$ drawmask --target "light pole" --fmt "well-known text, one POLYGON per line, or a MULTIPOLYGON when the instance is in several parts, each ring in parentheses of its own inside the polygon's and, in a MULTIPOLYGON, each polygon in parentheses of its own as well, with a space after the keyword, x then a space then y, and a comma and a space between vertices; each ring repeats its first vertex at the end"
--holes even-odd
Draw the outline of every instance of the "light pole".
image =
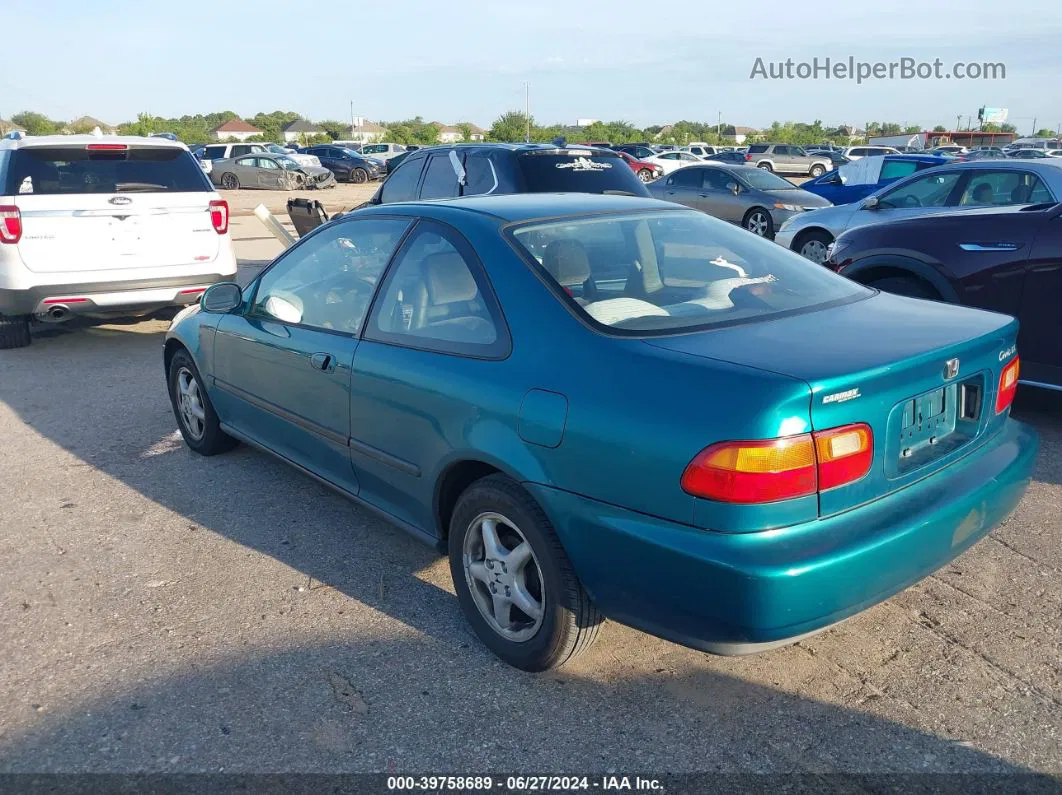
POLYGON ((354 110, 354 105, 353 100, 350 100, 350 104, 351 130, 351 137, 353 140, 354 134, 355 123, 354 110))
POLYGON ((525 92, 525 113, 526 127, 525 142, 530 142, 530 133, 531 123, 529 99, 529 90, 530 84, 529 80, 524 82, 525 92))

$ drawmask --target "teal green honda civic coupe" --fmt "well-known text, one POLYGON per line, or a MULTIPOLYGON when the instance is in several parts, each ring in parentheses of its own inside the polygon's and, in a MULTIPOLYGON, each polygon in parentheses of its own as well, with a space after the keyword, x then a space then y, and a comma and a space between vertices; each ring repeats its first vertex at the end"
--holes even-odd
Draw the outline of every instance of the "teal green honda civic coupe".
POLYGON ((378 206, 341 216, 299 240, 246 287, 218 283, 176 318, 165 340, 165 365, 174 413, 187 445, 204 456, 223 452, 241 440, 267 450, 448 554, 460 608, 482 641, 505 662, 532 671, 559 666, 589 646, 605 616, 697 649, 739 655, 788 643, 841 621, 928 575, 980 539, 1016 507, 1030 479, 1038 444, 1035 432, 1009 416, 1018 376, 1015 320, 999 314, 884 294, 848 281, 748 232, 673 204, 622 196, 536 193, 378 206))

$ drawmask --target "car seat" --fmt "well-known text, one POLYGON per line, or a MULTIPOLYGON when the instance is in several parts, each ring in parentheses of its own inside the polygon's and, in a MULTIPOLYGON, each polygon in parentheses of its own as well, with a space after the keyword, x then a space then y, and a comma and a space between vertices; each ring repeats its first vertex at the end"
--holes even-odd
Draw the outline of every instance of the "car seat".
POLYGON ((542 265, 551 276, 568 294, 573 296, 579 303, 584 304, 593 298, 587 293, 593 293, 593 288, 590 283, 591 269, 588 257, 582 244, 575 240, 559 239, 548 244, 543 255, 542 265), (572 290, 579 287, 579 296, 572 290))
POLYGON ((413 317, 410 326, 411 333, 448 341, 487 344, 495 340, 496 336, 493 324, 488 318, 475 280, 462 256, 454 250, 433 254, 425 258, 422 267, 422 280, 414 296, 413 317))
POLYGON ((1028 184, 1019 184, 1011 191, 1011 202, 1014 204, 1025 204, 1029 203, 1033 190, 1028 184))

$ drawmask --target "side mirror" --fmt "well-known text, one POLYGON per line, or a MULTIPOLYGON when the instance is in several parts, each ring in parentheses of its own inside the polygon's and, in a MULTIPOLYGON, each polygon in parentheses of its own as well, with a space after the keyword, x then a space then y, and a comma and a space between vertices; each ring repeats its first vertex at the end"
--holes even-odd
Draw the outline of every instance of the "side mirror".
POLYGON ((223 282, 211 286, 204 293, 201 299, 201 306, 203 311, 217 313, 227 313, 241 306, 243 302, 242 290, 238 284, 231 282, 223 282))
POLYGON ((866 199, 862 205, 862 209, 873 210, 877 209, 879 206, 879 201, 877 197, 871 196, 866 199))
POLYGON ((734 182, 729 182, 726 187, 729 191, 736 195, 740 192, 740 186, 734 182))

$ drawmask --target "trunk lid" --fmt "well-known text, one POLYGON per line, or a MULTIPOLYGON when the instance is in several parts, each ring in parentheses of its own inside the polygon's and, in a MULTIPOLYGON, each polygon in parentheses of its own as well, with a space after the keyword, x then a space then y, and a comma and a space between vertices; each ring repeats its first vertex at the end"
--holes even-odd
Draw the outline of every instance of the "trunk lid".
POLYGON ((219 255, 221 240, 210 222, 209 203, 215 196, 198 163, 183 147, 131 145, 125 149, 95 151, 85 146, 30 146, 16 150, 8 171, 8 192, 22 215, 23 234, 17 250, 28 270, 41 273, 162 267, 210 262, 219 255))
POLYGON ((873 432, 874 460, 869 474, 859 481, 820 493, 820 516, 830 515, 888 494, 937 471, 966 454, 1001 426, 1008 413, 995 414, 995 399, 1000 373, 1014 356, 1018 323, 1008 316, 879 293, 871 298, 828 309, 686 335, 648 340, 649 344, 680 352, 736 363, 801 379, 812 388, 811 418, 814 431, 865 422, 873 432))

